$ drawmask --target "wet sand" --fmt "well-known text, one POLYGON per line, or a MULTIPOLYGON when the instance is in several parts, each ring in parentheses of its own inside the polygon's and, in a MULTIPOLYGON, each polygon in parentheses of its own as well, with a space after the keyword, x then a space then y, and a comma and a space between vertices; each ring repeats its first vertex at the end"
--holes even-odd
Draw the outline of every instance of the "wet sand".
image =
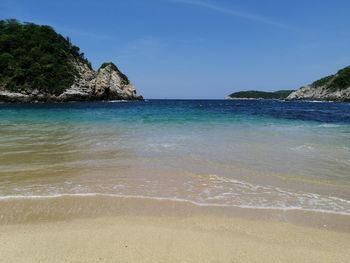
POLYGON ((0 226, 0 262, 37 262, 173 262, 300 262, 350 262, 350 234, 277 222, 258 221, 232 217, 208 216, 174 217, 119 216, 26 224, 4 225, 0 226))
POLYGON ((104 195, 91 195, 87 196, 65 195, 67 196, 26 198, 14 198, 2 199, 0 202, 0 225, 25 224, 42 222, 63 221, 80 219, 85 218, 110 217, 131 216, 159 218, 157 217, 173 217, 186 218, 196 216, 215 216, 227 218, 239 218, 251 220, 269 221, 285 223, 346 233, 350 233, 350 229, 349 216, 340 214, 313 212, 309 211, 288 209, 287 210, 275 209, 258 209, 218 206, 200 206, 187 201, 175 201, 164 199, 159 199, 139 197, 119 197, 104 195))
POLYGON ((3 201, 0 210, 0 262, 36 262, 179 262, 318 262, 350 262, 350 230, 347 216, 323 215, 297 211, 276 211, 245 209, 231 210, 226 207, 202 207, 184 202, 172 202, 165 200, 154 200, 135 198, 112 198, 96 197, 64 197, 44 199, 3 201))

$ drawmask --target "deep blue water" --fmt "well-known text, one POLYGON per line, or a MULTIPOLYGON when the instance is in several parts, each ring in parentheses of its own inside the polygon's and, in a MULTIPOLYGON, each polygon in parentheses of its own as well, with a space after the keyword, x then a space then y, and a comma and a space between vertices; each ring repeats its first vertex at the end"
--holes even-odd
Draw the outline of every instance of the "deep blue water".
POLYGON ((52 104, 0 104, 0 118, 4 119, 8 118, 29 117, 33 118, 38 117, 52 117, 52 113, 55 113, 55 120, 89 120, 93 119, 100 120, 113 118, 133 121, 134 119, 142 120, 146 122, 177 121, 183 122, 190 121, 229 121, 233 118, 249 117, 254 119, 257 118, 271 118, 279 120, 287 120, 308 121, 330 123, 339 123, 350 124, 350 103, 310 102, 303 102, 268 100, 148 100, 143 102, 107 102, 52 104), (104 114, 97 114, 102 111, 104 114))

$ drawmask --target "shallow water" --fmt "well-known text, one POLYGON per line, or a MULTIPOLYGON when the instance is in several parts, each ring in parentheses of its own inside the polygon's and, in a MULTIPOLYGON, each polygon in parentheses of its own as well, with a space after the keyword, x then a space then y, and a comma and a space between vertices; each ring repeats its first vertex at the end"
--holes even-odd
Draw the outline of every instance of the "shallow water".
POLYGON ((213 101, 151 100, 143 102, 86 103, 21 105, 0 104, 0 203, 10 199, 39 198, 66 196, 89 196, 94 195, 143 197, 159 199, 186 200, 199 205, 270 209, 298 209, 323 213, 350 215, 350 105, 345 103, 323 103, 268 101, 213 101))

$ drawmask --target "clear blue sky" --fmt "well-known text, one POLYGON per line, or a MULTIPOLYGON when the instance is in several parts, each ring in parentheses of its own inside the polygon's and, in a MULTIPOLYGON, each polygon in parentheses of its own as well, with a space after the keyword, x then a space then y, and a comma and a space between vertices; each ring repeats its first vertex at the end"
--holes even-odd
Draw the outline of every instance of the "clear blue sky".
POLYGON ((139 92, 147 98, 222 98, 233 91, 253 89, 265 90, 292 89, 301 86, 350 64, 350 36, 349 32, 350 20, 350 1, 346 0, 292 0, 148 0, 101 0, 97 1, 81 0, 0 0, 0 18, 16 18, 23 22, 32 22, 51 25, 60 33, 71 38, 73 43, 79 46, 96 69, 105 61, 113 61, 125 72, 136 86, 139 92))

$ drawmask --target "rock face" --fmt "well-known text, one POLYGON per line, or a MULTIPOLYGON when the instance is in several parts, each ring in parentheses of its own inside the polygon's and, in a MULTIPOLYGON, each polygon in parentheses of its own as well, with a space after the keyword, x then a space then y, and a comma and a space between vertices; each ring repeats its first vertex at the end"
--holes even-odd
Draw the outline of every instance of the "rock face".
POLYGON ((95 94, 99 97, 106 98, 114 100, 123 99, 125 100, 130 99, 137 99, 141 98, 136 95, 136 91, 133 85, 131 85, 128 79, 123 75, 120 72, 113 64, 107 64, 105 67, 101 67, 98 71, 96 75, 95 82, 95 94))
POLYGON ((328 101, 350 101, 350 85, 347 89, 337 90, 333 91, 328 88, 327 85, 321 86, 316 88, 311 86, 312 85, 308 85, 302 87, 298 90, 290 94, 287 98, 289 100, 307 100, 328 101))
POLYGON ((112 63, 104 63, 97 72, 91 69, 88 65, 89 64, 76 60, 72 62, 77 72, 74 83, 61 94, 55 95, 43 92, 36 89, 26 90, 22 90, 14 92, 0 88, 0 101, 5 102, 57 102, 80 101, 118 100, 143 100, 143 97, 136 94, 135 87, 131 84, 126 76, 112 63))
POLYGON ((334 75, 328 76, 316 81, 312 84, 301 87, 300 89, 293 92, 286 98, 289 100, 306 100, 329 101, 350 101, 350 66, 340 70, 334 75))

